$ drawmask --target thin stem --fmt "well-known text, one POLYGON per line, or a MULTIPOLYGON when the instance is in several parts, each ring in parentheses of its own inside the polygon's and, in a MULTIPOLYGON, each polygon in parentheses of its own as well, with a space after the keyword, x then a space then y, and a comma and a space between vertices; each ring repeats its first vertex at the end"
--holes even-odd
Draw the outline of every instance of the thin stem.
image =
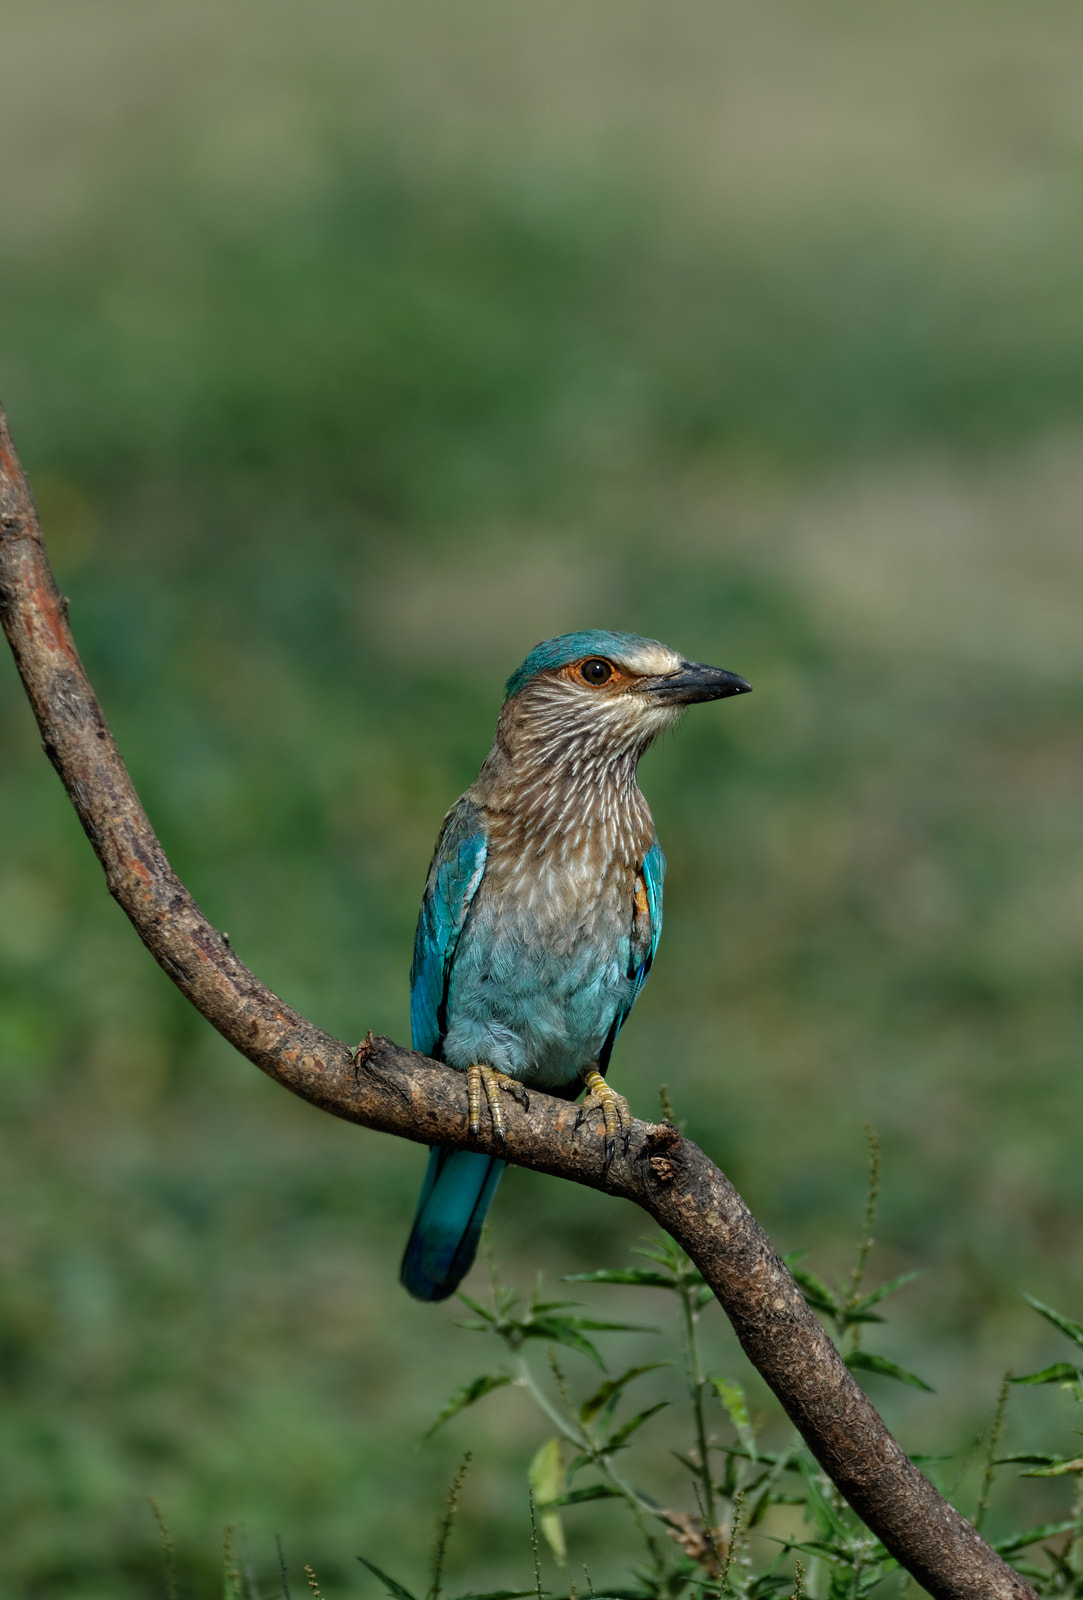
POLYGON ((590 1444, 582 1430, 573 1426, 552 1403, 549 1398, 537 1383, 526 1359, 521 1352, 517 1352, 515 1359, 518 1383, 527 1389, 540 1409, 563 1437, 581 1451, 590 1451, 590 1444))
MULTIPOLYGON (((879 1195, 881 1156, 878 1135, 869 1123, 864 1128, 868 1150, 868 1179, 862 1237, 859 1242, 856 1262, 852 1270, 850 1292, 845 1302, 845 1308, 849 1309, 857 1304, 874 1240, 872 1231, 875 1220, 879 1195)), ((860 1344, 861 1324, 855 1323, 850 1326, 851 1349, 856 1350, 860 1344)))
POLYGON ((241 1577, 235 1561, 233 1544, 235 1525, 230 1523, 224 1530, 223 1539, 223 1565, 225 1584, 225 1593, 234 1597, 238 1600, 241 1594, 241 1577))
POLYGON ((536 1508, 532 1487, 528 1492, 530 1513, 531 1531, 531 1540, 537 1600, 543 1600, 539 1545, 536 1508))
POLYGON ((980 1531, 987 1511, 995 1472, 995 1455, 1002 1431, 1009 1390, 1009 1378, 1006 1374, 1001 1384, 988 1442, 985 1466, 977 1510, 973 1526, 980 1531))
POLYGON ((450 1489, 445 1510, 438 1526, 433 1562, 433 1573, 432 1582, 429 1592, 429 1600, 440 1600, 443 1566, 450 1532, 458 1507, 460 1493, 471 1459, 471 1452, 467 1451, 463 1455, 450 1489))
POLYGON ((738 1542, 743 1531, 742 1522, 744 1503, 744 1494, 742 1489, 735 1497, 731 1530, 724 1563, 721 1568, 719 1588, 718 1592, 720 1597, 730 1593, 730 1575, 737 1556, 738 1542))
POLYGON ((682 1282, 679 1291, 682 1307, 689 1381, 699 1457, 706 1536, 711 1539, 716 1522, 715 1490, 711 1468, 703 1396, 706 1381, 701 1372, 695 1328, 696 1314, 692 1301, 697 1288, 682 1282))
POLYGON ((280 1536, 276 1535, 275 1540, 279 1563, 280 1579, 282 1587, 283 1600, 291 1600, 291 1596, 288 1578, 287 1565, 280 1536))
MULTIPOLYGON (((1077 1478, 1072 1505, 1072 1517, 1078 1524, 1083 1516, 1083 1475, 1077 1478)), ((1074 1555, 1080 1540, 1080 1531, 1077 1526, 1077 1531, 1072 1532, 1062 1552, 1062 1557, 1066 1563, 1071 1563, 1075 1572, 1074 1555)))
POLYGON ((167 1600, 178 1600, 178 1594, 175 1547, 170 1532, 159 1503, 156 1498, 148 1495, 148 1501, 158 1527, 165 1565, 165 1580, 167 1600))
POLYGON ((611 1458, 598 1450, 584 1429, 572 1425, 561 1414, 536 1382, 525 1358, 520 1354, 516 1359, 518 1382, 528 1390, 538 1407, 563 1437, 581 1453, 588 1456, 593 1464, 599 1467, 635 1510, 657 1517, 659 1509, 641 1494, 613 1467, 611 1458))

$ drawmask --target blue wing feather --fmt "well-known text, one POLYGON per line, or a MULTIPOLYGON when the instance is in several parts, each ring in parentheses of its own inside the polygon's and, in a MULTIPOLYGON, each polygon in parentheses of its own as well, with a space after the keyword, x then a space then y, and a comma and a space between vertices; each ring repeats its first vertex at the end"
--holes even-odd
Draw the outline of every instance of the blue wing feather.
POLYGON ((433 854, 418 920, 410 978, 412 1040, 415 1049, 429 1056, 436 1055, 446 1029, 446 1002, 449 972, 468 911, 483 875, 487 849, 482 813, 472 801, 462 798, 448 814, 433 854))
POLYGON ((632 989, 627 1002, 618 1009, 599 1056, 599 1069, 604 1077, 615 1041, 648 978, 658 946, 662 925, 662 911, 665 858, 656 836, 644 860, 641 872, 646 893, 648 917, 642 919, 637 908, 633 921, 629 973, 632 980, 632 989), (640 926, 645 919, 648 924, 646 930, 640 926))
MULTIPOLYGON (((459 939, 484 872, 488 844, 481 811, 465 797, 449 813, 439 836, 428 874, 416 931, 411 976, 411 1024, 414 1049, 438 1057, 447 1027, 446 1007, 449 977, 459 939)), ((442 1300, 452 1294, 473 1261, 483 1221, 505 1165, 499 1158, 437 1146, 433 1148, 412 1231, 403 1258, 400 1277, 409 1292, 421 1300, 442 1300)))
POLYGON ((642 872, 647 896, 650 925, 650 935, 649 944, 634 975, 634 990, 629 1010, 646 982, 658 948, 662 926, 663 886, 665 870, 665 858, 656 836, 644 860, 642 872))

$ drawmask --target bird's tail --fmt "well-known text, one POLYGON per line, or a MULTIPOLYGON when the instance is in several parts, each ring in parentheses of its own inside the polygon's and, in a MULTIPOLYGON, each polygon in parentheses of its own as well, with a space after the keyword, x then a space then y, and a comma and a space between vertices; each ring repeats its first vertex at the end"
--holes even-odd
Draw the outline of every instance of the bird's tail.
POLYGON ((473 1263, 484 1219, 506 1164, 503 1160, 477 1152, 437 1146, 432 1149, 414 1223, 403 1258, 399 1279, 413 1297, 426 1301, 443 1300, 452 1294, 473 1263))

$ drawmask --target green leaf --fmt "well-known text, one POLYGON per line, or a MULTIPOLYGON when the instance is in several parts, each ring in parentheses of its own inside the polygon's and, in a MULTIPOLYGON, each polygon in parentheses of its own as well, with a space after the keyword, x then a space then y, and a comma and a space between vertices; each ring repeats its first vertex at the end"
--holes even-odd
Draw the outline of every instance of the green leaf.
MULTIPOLYGON (((566 1491, 548 1505, 564 1506, 611 1498, 624 1499, 625 1497, 620 1490, 603 1484, 599 1484, 582 1489, 566 1491)), ((546 1509, 539 1506, 539 1510, 546 1509)))
POLYGON ((669 1237, 662 1237, 656 1245, 643 1245, 632 1252, 664 1266, 677 1276, 683 1277, 698 1278, 700 1274, 685 1251, 669 1237))
POLYGON ((496 1321, 495 1315, 483 1306, 460 1291, 457 1296, 468 1308, 490 1325, 494 1325, 496 1321))
POLYGON ((528 1597, 536 1596, 537 1591, 533 1588, 525 1591, 502 1590, 483 1592, 470 1591, 457 1597, 456 1600, 524 1600, 528 1597))
POLYGON ((663 1400, 639 1413, 627 1422, 611 1436, 602 1448, 605 1453, 611 1452, 621 1448, 634 1431, 659 1411, 668 1406, 671 1402, 663 1400))
POLYGON ((1031 1545, 1067 1532, 1077 1531, 1079 1525, 1078 1520, 1074 1518, 1065 1521, 1041 1525, 1023 1533, 998 1542, 994 1547, 999 1555, 1008 1556, 1031 1545))
POLYGON ((638 1377, 652 1370, 673 1364, 663 1360, 630 1368, 623 1374, 604 1383, 580 1408, 580 1419, 585 1423, 589 1421, 606 1406, 611 1405, 624 1387, 638 1377))
POLYGON ((908 1283, 913 1281, 922 1276, 921 1270, 915 1270, 900 1275, 860 1298, 850 1310, 855 1311, 866 1310, 876 1304, 908 1283))
POLYGON ((1009 1381, 1015 1384, 1032 1385, 1054 1383, 1083 1383, 1083 1370, 1067 1362, 1060 1362, 1033 1374, 1009 1377, 1009 1381))
POLYGON ((600 1331, 632 1331, 650 1333, 659 1333, 658 1329, 651 1325, 633 1324, 597 1320, 585 1318, 572 1319, 578 1328, 600 1331))
POLYGON ((798 1454, 800 1446, 795 1442, 787 1449, 771 1459, 768 1469, 749 1489, 748 1527, 754 1526, 765 1516, 770 1505, 774 1503, 804 1504, 804 1496, 795 1497, 783 1495, 777 1487, 785 1472, 795 1472, 805 1476, 805 1467, 798 1454))
POLYGON ((746 1395, 741 1385, 734 1381, 712 1375, 709 1380, 728 1415, 746 1451, 753 1462, 758 1460, 755 1438, 751 1425, 746 1395))
POLYGON ((585 1338, 577 1329, 571 1319, 554 1319, 541 1320, 524 1326, 522 1330, 522 1338, 542 1338, 577 1350, 586 1356, 604 1372, 606 1365, 593 1343, 585 1338))
POLYGON ((837 1300, 830 1289, 814 1275, 796 1267, 790 1267, 791 1272, 809 1306, 834 1317, 838 1310, 837 1300))
POLYGON ((1061 1458, 1044 1465, 1034 1467, 1020 1474, 1021 1477, 1038 1478, 1063 1476, 1072 1473, 1083 1473, 1083 1457, 1061 1458))
POLYGON ((558 1565, 563 1566, 566 1560, 566 1542, 560 1517, 552 1507, 564 1493, 566 1488, 560 1438, 555 1436, 543 1444, 535 1454, 528 1468, 528 1477, 534 1496, 540 1529, 547 1542, 558 1565))
POLYGON ((1032 1308, 1063 1332, 1079 1346, 1083 1348, 1083 1326, 1046 1305, 1025 1291, 1021 1291, 1023 1297, 1032 1308))
MULTIPOLYGON (((626 1589, 610 1588, 598 1593, 589 1590, 591 1600, 648 1600, 648 1593, 641 1588, 637 1589, 626 1589)), ((577 1600, 574 1589, 572 1595, 567 1597, 563 1597, 563 1600, 577 1600)))
POLYGON ((370 1570, 383 1584, 394 1600, 415 1600, 414 1596, 404 1587, 369 1560, 363 1556, 357 1555, 356 1559, 370 1570))
POLYGON ((649 1269, 628 1268, 624 1269, 603 1269, 593 1272, 565 1275, 561 1281, 627 1284, 657 1287, 672 1290, 677 1289, 677 1284, 673 1277, 649 1269))
POLYGON ((843 1541, 844 1546, 848 1548, 852 1540, 852 1534, 825 1498, 815 1475, 816 1469, 809 1463, 804 1465, 808 1493, 807 1505, 821 1538, 826 1541, 832 1536, 843 1541))
POLYGON ((880 1356, 859 1350, 853 1352, 845 1358, 847 1367, 853 1370, 867 1370, 896 1380, 929 1393, 935 1392, 932 1387, 915 1374, 880 1356))
POLYGON ((833 1562, 847 1559, 849 1553, 846 1549, 821 1540, 797 1541, 763 1533, 762 1537, 784 1546, 786 1552, 796 1551, 816 1556, 825 1556, 833 1562))
POLYGON ((441 1426, 459 1412, 496 1389, 514 1382, 512 1376, 507 1374, 488 1374, 479 1377, 454 1392, 449 1398, 424 1436, 427 1440, 441 1426))
POLYGON ((589 1357, 601 1370, 605 1371, 605 1364, 593 1343, 584 1336, 583 1330, 596 1331, 622 1331, 657 1332, 652 1328, 636 1325, 573 1317, 543 1317, 522 1325, 521 1332, 523 1338, 542 1338, 574 1348, 589 1357))

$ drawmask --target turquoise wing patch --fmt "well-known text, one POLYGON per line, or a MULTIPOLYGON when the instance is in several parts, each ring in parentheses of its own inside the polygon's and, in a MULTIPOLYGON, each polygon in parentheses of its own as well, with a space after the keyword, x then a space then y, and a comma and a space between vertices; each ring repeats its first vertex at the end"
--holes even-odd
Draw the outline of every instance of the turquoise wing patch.
POLYGON ((645 858, 642 871, 647 898, 650 928, 647 948, 642 954, 634 974, 634 989, 631 1004, 635 1002, 649 975, 658 946, 662 927, 663 886, 665 870, 665 858, 656 837, 645 858))
POLYGON ((480 810, 473 802, 462 798, 448 814, 436 846, 426 882, 416 933, 410 978, 412 1038, 415 1050, 433 1057, 446 1031, 446 1005, 449 975, 456 948, 472 901, 483 876, 488 845, 480 810))
POLYGON ((658 946, 662 924, 662 902, 665 859, 656 837, 645 857, 641 873, 646 897, 645 914, 638 891, 633 918, 629 972, 634 984, 627 1004, 618 1010, 599 1056, 599 1070, 605 1075, 615 1041, 648 978, 658 946))

